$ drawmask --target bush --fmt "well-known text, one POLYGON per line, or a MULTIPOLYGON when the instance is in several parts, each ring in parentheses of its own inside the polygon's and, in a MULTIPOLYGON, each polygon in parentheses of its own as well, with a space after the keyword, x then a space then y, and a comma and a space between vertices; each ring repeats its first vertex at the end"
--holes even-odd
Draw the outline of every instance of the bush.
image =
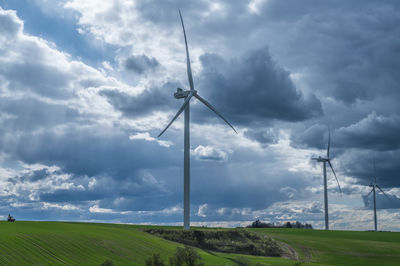
POLYGON ((103 262, 100 266, 114 266, 114 264, 111 260, 107 260, 103 262))
POLYGON ((189 231, 158 229, 151 229, 146 231, 148 232, 168 240, 178 242, 187 245, 214 251, 230 253, 237 253, 264 256, 279 256, 285 252, 283 250, 276 241, 269 237, 252 232, 244 229, 228 230, 193 230, 189 231))
POLYGON ((151 258, 146 259, 145 264, 147 266, 165 266, 165 264, 162 260, 160 254, 156 253, 158 254, 153 254, 151 258))
MULTIPOLYGON (((174 255, 173 256, 169 258, 169 265, 172 266, 200 266, 204 265, 201 261, 202 259, 195 249, 191 247, 185 246, 184 248, 178 247, 174 255)), ((151 258, 146 259, 145 264, 147 266, 166 266, 166 265, 162 260, 160 254, 153 254, 151 258)))
POLYGON ((200 256, 195 249, 187 246, 183 247, 185 248, 178 247, 173 257, 170 257, 169 261, 171 266, 181 266, 185 265, 190 266, 200 266, 205 265, 201 262, 201 258, 200 256))

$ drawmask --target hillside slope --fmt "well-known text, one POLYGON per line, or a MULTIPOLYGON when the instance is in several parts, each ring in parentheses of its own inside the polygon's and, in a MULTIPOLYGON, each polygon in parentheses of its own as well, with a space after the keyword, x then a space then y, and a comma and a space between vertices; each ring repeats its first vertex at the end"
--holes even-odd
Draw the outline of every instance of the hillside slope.
MULTIPOLYGON (((155 226, 145 226, 114 224, 47 222, 36 222, 19 221, 12 223, 0 222, 0 265, 99 265, 109 259, 116 265, 144 265, 145 260, 154 253, 160 253, 165 262, 175 251, 177 247, 182 245, 146 233, 141 229, 160 228, 155 226)), ((308 230, 294 229, 248 229, 261 234, 267 234, 275 239, 286 243, 297 251, 299 260, 291 260, 284 258, 245 256, 248 260, 263 265, 400 265, 400 233, 308 230)), ((237 265, 236 261, 245 255, 210 252, 197 249, 206 265, 237 265)), ((161 227, 171 229, 172 227, 161 227)))
POLYGON ((273 238, 287 243, 299 253, 299 261, 304 262, 300 265, 396 265, 400 265, 400 233, 396 232, 373 232, 351 231, 336 231, 314 230, 288 229, 249 229, 257 232, 267 234, 273 238))
MULTIPOLYGON (((175 251, 177 246, 182 245, 159 238, 144 232, 139 228, 146 228, 150 226, 143 226, 112 224, 78 223, 52 222, 36 222, 19 221, 12 223, 0 222, 0 265, 99 265, 109 259, 116 265, 144 265, 145 260, 154 253, 160 253, 165 262, 175 251)), ((242 255, 208 252, 198 250, 206 265, 236 265, 235 260, 242 255)), ((261 262, 265 265, 292 265, 293 261, 283 258, 272 258, 245 256, 254 262, 261 262)))

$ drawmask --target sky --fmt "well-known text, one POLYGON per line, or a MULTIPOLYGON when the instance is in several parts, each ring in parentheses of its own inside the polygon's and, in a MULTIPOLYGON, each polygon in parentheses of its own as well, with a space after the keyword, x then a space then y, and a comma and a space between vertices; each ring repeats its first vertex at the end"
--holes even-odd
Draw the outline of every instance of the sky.
POLYGON ((191 225, 242 227, 257 219, 268 222, 301 221, 321 230, 324 226, 322 165, 310 158, 326 155, 329 127, 331 132, 331 156, 343 193, 339 190, 333 174, 328 170, 328 188, 330 228, 338 230, 373 230, 373 205, 369 185, 373 178, 375 160, 377 182, 387 195, 377 194, 378 229, 400 231, 400 74, 400 2, 393 0, 374 1, 360 0, 347 1, 211 0, 191 1, 175 0, 111 1, 93 0, 0 0, 0 217, 5 218, 10 213, 18 220, 82 221, 120 223, 182 225, 183 221, 183 115, 160 138, 156 138, 184 102, 172 96, 177 88, 189 89, 184 41, 178 11, 180 7, 185 24, 191 58, 195 89, 217 109, 238 130, 238 135, 205 106, 194 99, 191 105, 191 225))

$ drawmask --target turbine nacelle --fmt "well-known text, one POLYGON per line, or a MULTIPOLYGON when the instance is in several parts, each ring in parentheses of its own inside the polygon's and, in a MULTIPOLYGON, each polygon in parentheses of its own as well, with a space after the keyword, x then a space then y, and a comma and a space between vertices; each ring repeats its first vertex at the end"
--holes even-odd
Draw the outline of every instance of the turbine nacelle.
POLYGON ((319 162, 326 162, 330 161, 330 158, 324 158, 320 156, 316 158, 312 158, 312 160, 315 160, 319 162))
POLYGON ((174 97, 177 99, 186 98, 191 92, 194 95, 198 94, 196 90, 188 90, 184 91, 180 88, 177 88, 177 90, 174 94, 174 97))

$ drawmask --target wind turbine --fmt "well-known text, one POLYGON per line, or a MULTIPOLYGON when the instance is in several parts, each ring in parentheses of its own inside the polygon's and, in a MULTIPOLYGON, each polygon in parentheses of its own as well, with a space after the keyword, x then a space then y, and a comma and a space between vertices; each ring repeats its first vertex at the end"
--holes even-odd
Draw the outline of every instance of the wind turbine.
POLYGON ((330 152, 330 129, 328 132, 328 135, 327 155, 325 158, 320 156, 317 158, 312 158, 312 160, 316 160, 318 162, 322 162, 323 164, 324 185, 324 198, 325 218, 325 230, 329 230, 328 206, 327 182, 326 163, 328 163, 334 175, 338 185, 340 192, 341 193, 342 193, 340 185, 335 172, 333 168, 331 163, 330 152))
POLYGON ((190 124, 190 101, 192 97, 196 98, 210 109, 223 120, 237 133, 233 126, 208 102, 198 94, 196 90, 194 90, 194 86, 192 74, 188 47, 184 24, 180 10, 178 9, 183 31, 185 42, 186 49, 187 69, 188 79, 190 87, 190 90, 183 91, 181 88, 177 88, 177 90, 174 94, 175 99, 179 99, 183 98, 185 99, 183 104, 179 110, 170 122, 165 128, 158 136, 159 137, 164 133, 183 111, 185 111, 184 116, 184 229, 189 231, 190 227, 190 124))
POLYGON ((376 175, 375 160, 374 163, 374 180, 373 184, 372 181, 369 186, 370 187, 372 187, 372 189, 366 197, 367 197, 372 193, 373 193, 374 211, 374 231, 377 231, 377 221, 376 204, 376 188, 377 188, 388 198, 389 198, 379 186, 376 182, 376 175))

